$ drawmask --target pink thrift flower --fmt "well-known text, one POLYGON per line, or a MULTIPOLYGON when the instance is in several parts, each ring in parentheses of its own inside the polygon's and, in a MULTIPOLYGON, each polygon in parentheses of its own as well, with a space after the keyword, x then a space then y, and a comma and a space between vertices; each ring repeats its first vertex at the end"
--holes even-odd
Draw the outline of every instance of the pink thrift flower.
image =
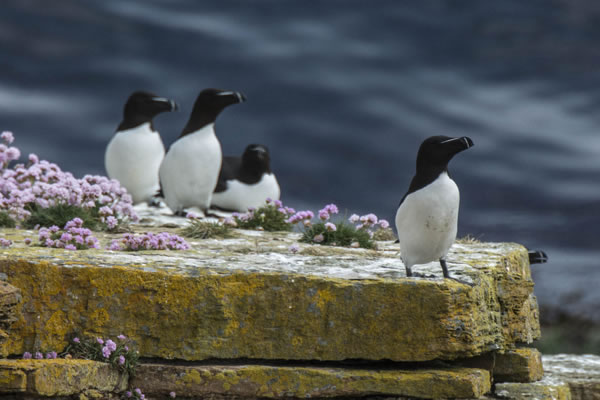
POLYGON ((324 221, 328 220, 330 218, 330 214, 325 210, 320 210, 319 213, 319 218, 324 221))
POLYGON ((73 342, 78 344, 80 343, 80 339, 77 337, 76 336, 73 340, 73 342))
POLYGON ((186 214, 186 218, 191 219, 198 219, 199 217, 199 215, 193 212, 189 212, 186 214))
POLYGON ((357 214, 352 214, 349 218, 349 222, 354 223, 358 222, 360 218, 357 214))
POLYGON ((379 224, 381 228, 385 229, 389 227, 389 222, 387 220, 383 219, 381 219, 380 221, 379 219, 379 224))
POLYGON ((319 234, 314 236, 313 241, 316 243, 320 243, 324 241, 324 236, 321 234, 319 234))
POLYGON ((169 394, 170 397, 172 398, 176 398, 176 393, 173 391, 172 390, 169 394))
POLYGON ((102 353, 105 358, 109 358, 112 352, 107 345, 102 348, 102 353))
POLYGON ((29 238, 26 238, 24 241, 24 242, 26 245, 30 245, 32 242, 33 241, 29 238))
POLYGON ((288 250, 292 253, 294 254, 298 252, 299 250, 299 246, 297 244, 293 244, 289 246, 288 250))
POLYGON ((29 352, 24 352, 22 358, 25 359, 32 359, 32 354, 29 352))
POLYGON ((37 359, 43 359, 43 354, 40 352, 36 352, 34 358, 37 359))
POLYGON ((3 131, 1 135, 0 136, 1 139, 4 140, 7 144, 11 144, 14 140, 14 137, 12 132, 8 131, 3 131))
POLYGON ((119 366, 120 365, 126 364, 125 363, 125 357, 122 355, 120 355, 118 359, 119 366))
POLYGON ((122 341, 126 340, 127 339, 126 336, 125 336, 122 334, 121 334, 117 336, 118 339, 122 341))
POLYGON ((96 339, 97 343, 98 343, 102 345, 104 344, 104 340, 100 338, 98 338, 96 339))
POLYGON ((332 232, 336 231, 337 229, 336 225, 332 223, 329 222, 325 224, 325 227, 327 231, 332 232))
POLYGON ((64 249, 67 250, 77 250, 77 247, 74 245, 72 244, 68 244, 64 246, 64 249))
POLYGON ((112 352, 114 352, 116 350, 117 346, 115 342, 109 339, 109 340, 106 341, 106 347, 112 352))

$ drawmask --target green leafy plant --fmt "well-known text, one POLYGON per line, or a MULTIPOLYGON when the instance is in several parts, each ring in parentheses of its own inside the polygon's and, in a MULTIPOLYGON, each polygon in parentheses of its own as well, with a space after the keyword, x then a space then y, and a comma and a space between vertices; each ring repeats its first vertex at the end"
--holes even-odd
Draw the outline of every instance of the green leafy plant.
POLYGON ((73 338, 62 354, 69 355, 74 358, 85 359, 104 362, 108 363, 121 372, 127 372, 130 377, 135 375, 135 371, 138 364, 139 354, 130 348, 131 341, 123 335, 119 335, 116 342, 109 339, 106 340, 99 338, 92 339, 88 338, 81 339, 77 337, 73 338))
POLYGON ((226 219, 224 223, 242 229, 261 229, 267 231, 291 231, 294 225, 289 222, 290 215, 295 213, 294 209, 287 207, 283 207, 282 203, 278 200, 273 201, 268 198, 266 204, 256 209, 250 208, 247 213, 233 213, 231 219, 226 219))
POLYGON ((322 245, 339 246, 347 246, 360 247, 368 249, 374 249, 375 245, 369 234, 364 230, 357 230, 354 225, 341 222, 334 224, 330 222, 319 222, 308 227, 306 227, 300 240, 301 242, 318 244, 322 245))
POLYGON ((183 236, 200 239, 219 238, 228 238, 232 236, 232 227, 229 225, 216 222, 204 221, 196 219, 192 219, 189 224, 189 225, 182 229, 181 233, 183 236))
POLYGON ((13 228, 16 226, 16 222, 10 217, 8 213, 4 211, 0 211, 0 227, 13 228))
POLYGON ((34 205, 28 208, 32 215, 23 222, 24 226, 30 229, 36 226, 46 227, 55 226, 64 226, 67 222, 77 218, 81 219, 85 228, 96 230, 100 225, 100 217, 97 208, 83 208, 79 206, 64 204, 63 203, 45 208, 34 205))

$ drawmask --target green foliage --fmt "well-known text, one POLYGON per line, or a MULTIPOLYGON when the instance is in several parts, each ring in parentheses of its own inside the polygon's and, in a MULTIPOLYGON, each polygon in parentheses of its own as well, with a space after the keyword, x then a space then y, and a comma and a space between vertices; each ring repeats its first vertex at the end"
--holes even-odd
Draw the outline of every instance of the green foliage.
POLYGON ((368 232, 361 229, 357 229, 352 225, 343 222, 335 223, 336 230, 332 231, 327 229, 324 222, 320 222, 305 228, 303 235, 300 241, 306 243, 336 246, 349 246, 354 243, 358 243, 359 247, 370 249, 376 248, 368 232), (318 235, 322 235, 322 241, 320 236, 318 235))
POLYGON ((110 353, 109 357, 104 357, 103 348, 107 345, 99 343, 97 339, 85 338, 87 339, 80 339, 78 343, 76 337, 66 348, 63 353, 65 355, 69 354, 74 358, 105 362, 109 363, 115 368, 121 372, 127 372, 131 378, 135 376, 136 368, 138 364, 139 353, 129 348, 130 344, 130 339, 116 340, 116 349, 110 353), (121 355, 124 359, 124 364, 119 363, 121 355))
POLYGON ((192 220, 189 225, 181 230, 181 235, 188 237, 201 239, 216 238, 227 238, 232 236, 232 228, 227 225, 213 222, 198 220, 192 220))
POLYGON ((287 222, 288 216, 286 213, 279 211, 279 207, 272 203, 270 203, 257 209, 241 215, 234 214, 233 218, 238 228, 245 229, 256 229, 259 227, 266 231, 292 231, 292 223, 287 222))
POLYGON ((33 206, 30 210, 31 216, 24 221, 24 227, 31 229, 38 225, 42 227, 58 226, 63 227, 69 221, 77 217, 81 219, 84 227, 93 230, 98 229, 101 225, 100 216, 96 207, 92 208, 83 208, 79 206, 64 204, 58 204, 48 208, 44 208, 33 206))
POLYGON ((391 228, 378 228, 380 229, 376 229, 373 233, 373 240, 378 241, 387 241, 396 240, 397 238, 394 232, 391 228))
POLYGON ((14 220, 10 217, 8 213, 4 211, 0 211, 0 227, 13 228, 17 225, 16 224, 14 220))

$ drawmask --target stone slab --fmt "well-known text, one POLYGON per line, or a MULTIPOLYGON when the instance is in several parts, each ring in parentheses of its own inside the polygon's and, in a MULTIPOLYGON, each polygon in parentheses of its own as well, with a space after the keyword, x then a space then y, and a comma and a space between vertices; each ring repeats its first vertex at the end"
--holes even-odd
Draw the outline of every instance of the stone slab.
POLYGON ((537 349, 531 348, 519 348, 514 350, 508 351, 502 354, 497 353, 493 373, 494 382, 534 382, 542 379, 544 373, 542 363, 541 353, 537 349))
POLYGON ((488 392, 491 386, 488 372, 480 369, 459 368, 402 370, 392 369, 375 370, 363 369, 319 367, 294 367, 259 365, 227 366, 212 365, 198 366, 184 366, 153 364, 142 364, 131 384, 135 387, 140 387, 145 394, 156 397, 168 396, 169 392, 173 391, 189 397, 212 398, 216 396, 230 396, 253 399, 258 398, 280 399, 289 398, 355 397, 374 396, 398 396, 423 399, 470 398, 477 398, 488 392))
POLYGON ((508 382, 495 384, 494 389, 494 398, 514 400, 572 400, 570 389, 568 383, 548 377, 546 377, 540 381, 531 383, 512 383, 508 382))
MULTIPOLYGON (((22 237, 34 237, 34 232, 4 230, 4 236, 16 243, 9 249, 0 249, 0 273, 7 274, 8 282, 21 290, 23 298, 18 319, 12 326, 14 334, 0 346, 0 352, 5 355, 37 350, 46 351, 63 349, 73 334, 113 338, 122 333, 133 339, 142 357, 193 360, 220 358, 323 360, 365 359, 371 360, 422 361, 474 356, 488 351, 512 349, 517 343, 528 343, 539 336, 538 312, 525 247, 510 243, 454 244, 448 257, 450 273, 472 285, 442 279, 437 262, 417 267, 419 272, 433 274, 438 278, 406 278, 396 245, 391 242, 379 242, 377 251, 301 244, 298 254, 291 254, 287 248, 299 238, 299 234, 238 231, 233 239, 191 241, 192 250, 176 252, 161 251, 117 252, 102 250, 71 251, 24 246, 22 237)), ((115 236, 99 234, 100 241, 105 245, 115 236)))
POLYGON ((560 380, 565 382, 569 385, 573 400, 600 400, 600 356, 596 355, 582 355, 561 354, 557 355, 546 355, 542 357, 545 368, 546 375, 556 380, 560 380))
POLYGON ((6 360, 0 360, 0 393, 22 393, 39 396, 70 396, 92 391, 101 392, 121 392, 126 390, 128 377, 119 373, 107 363, 96 362, 87 360, 68 360, 64 359, 44 360, 6 360))

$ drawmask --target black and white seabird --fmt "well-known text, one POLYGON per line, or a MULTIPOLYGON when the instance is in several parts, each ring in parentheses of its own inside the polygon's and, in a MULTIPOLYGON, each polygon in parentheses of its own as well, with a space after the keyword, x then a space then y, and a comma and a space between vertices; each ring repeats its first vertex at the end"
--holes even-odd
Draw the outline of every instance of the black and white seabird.
POLYGON ((449 249, 456 239, 459 204, 459 191, 457 185, 448 175, 448 164, 454 155, 473 146, 473 142, 469 137, 454 138, 443 136, 434 136, 425 140, 421 145, 418 152, 416 166, 416 173, 412 180, 408 191, 401 200, 395 219, 401 251, 401 258, 405 266, 407 277, 412 276, 411 268, 415 265, 439 260, 445 278, 450 278, 445 260, 449 249))
POLYGON ((153 127, 153 117, 160 113, 177 109, 176 103, 172 100, 157 96, 151 93, 136 90, 128 99, 124 108, 123 119, 109 143, 105 152, 105 168, 109 177, 118 180, 127 190, 132 197, 134 204, 151 200, 159 187, 158 171, 165 153, 164 146, 159 133, 153 127))
POLYGON ((215 134, 214 127, 215 120, 222 110, 227 106, 245 101, 244 95, 238 92, 215 89, 205 89, 200 92, 196 100, 189 120, 178 139, 169 148, 160 167, 159 173, 163 196, 167 205, 175 214, 182 215, 185 208, 196 207, 200 209, 206 214, 211 202, 212 194, 216 186, 222 161, 222 152, 220 143, 215 134))
POLYGON ((270 168, 270 155, 267 147, 259 144, 249 144, 241 157, 228 156, 223 158, 223 162, 217 185, 214 191, 211 203, 212 207, 227 211, 234 211, 245 212, 251 207, 257 208, 264 204, 267 198, 278 200, 280 196, 280 188, 276 178, 270 168))
POLYGON ((545 263, 548 261, 548 257, 546 253, 542 250, 528 250, 528 256, 530 264, 540 264, 545 263))

